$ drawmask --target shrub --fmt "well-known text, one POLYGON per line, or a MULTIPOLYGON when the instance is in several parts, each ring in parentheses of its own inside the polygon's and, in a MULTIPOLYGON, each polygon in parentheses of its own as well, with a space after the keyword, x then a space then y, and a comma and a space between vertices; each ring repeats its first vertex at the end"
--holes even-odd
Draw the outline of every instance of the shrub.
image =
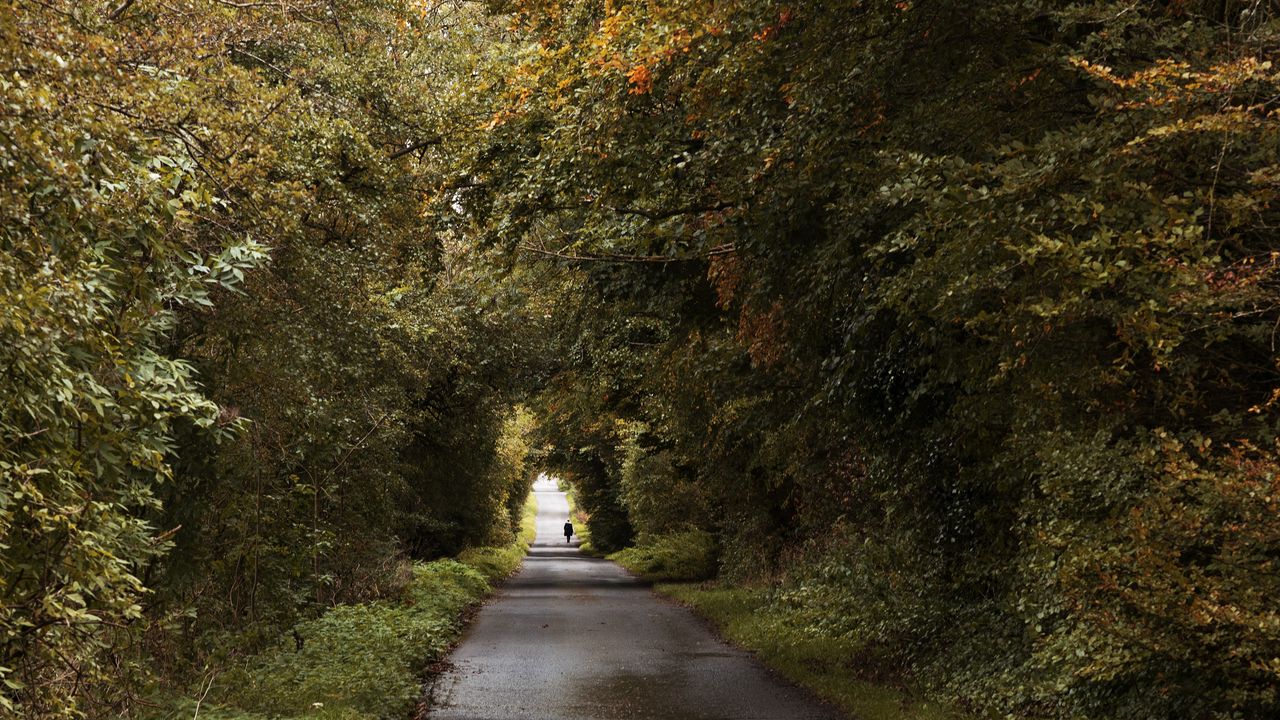
MULTIPOLYGON (((401 718, 408 714, 421 692, 421 673, 428 664, 444 655, 458 635, 462 610, 482 598, 491 588, 490 579, 502 576, 519 562, 521 546, 505 548, 475 548, 465 561, 447 559, 414 565, 412 579, 400 599, 336 607, 317 619, 300 623, 273 648, 242 663, 218 678, 200 715, 217 720, 255 720, 262 717, 304 716, 329 720, 401 718)), ((176 711, 192 711, 195 702, 187 701, 176 711)))
MULTIPOLYGON (((331 718, 404 718, 421 692, 421 669, 445 653, 460 630, 458 617, 465 607, 481 598, 491 588, 484 569, 454 560, 446 559, 417 565, 403 598, 397 602, 381 601, 333 608, 317 619, 297 624, 291 637, 283 638, 279 645, 231 671, 215 685, 214 692, 219 704, 272 716, 304 715, 331 718)), ((487 560, 503 549, 487 548, 476 553, 487 560)))
POLYGON ((644 539, 641 544, 609 555, 609 559, 615 561, 649 581, 693 581, 707 579, 715 575, 717 566, 717 546, 713 535, 703 531, 689 531, 644 539))

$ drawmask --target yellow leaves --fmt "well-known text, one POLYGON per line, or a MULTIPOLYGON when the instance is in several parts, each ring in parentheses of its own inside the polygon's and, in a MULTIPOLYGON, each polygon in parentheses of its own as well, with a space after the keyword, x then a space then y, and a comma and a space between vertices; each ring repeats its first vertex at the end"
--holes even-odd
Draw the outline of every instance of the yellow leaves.
POLYGON ((537 93, 548 96, 548 101, 553 107, 564 104, 563 97, 569 94, 575 79, 573 75, 557 75, 558 63, 572 54, 572 47, 562 46, 553 49, 541 44, 532 50, 532 56, 516 65, 510 76, 509 89, 504 93, 506 104, 492 116, 484 128, 493 129, 522 113, 530 100, 537 93), (543 83, 546 77, 561 77, 557 84, 550 93, 543 83))
POLYGON ((527 87, 522 89, 518 95, 505 107, 494 114, 486 125, 486 129, 493 129, 503 124, 508 120, 520 114, 528 100, 532 97, 533 90, 527 87))
POLYGON ((1280 76, 1269 75, 1272 65, 1271 61, 1249 56, 1228 62, 1219 63, 1198 71, 1186 62, 1161 59, 1144 69, 1127 76, 1117 74, 1112 68, 1077 57, 1069 60, 1070 65, 1117 90, 1130 91, 1132 99, 1118 105, 1119 109, 1137 109, 1186 104, 1213 99, 1217 111, 1240 110, 1258 111, 1260 107, 1247 107, 1236 102, 1221 103, 1221 98, 1229 95, 1246 82, 1257 81, 1273 83, 1280 82, 1280 76))
POLYGON ((616 10, 612 8, 612 2, 606 10, 610 14, 602 21, 599 32, 598 41, 604 44, 610 44, 622 34, 626 26, 626 6, 621 10, 616 10))
POLYGON ((1129 142, 1130 146, 1139 145, 1154 139, 1181 134, 1209 132, 1235 132, 1242 131, 1261 125, 1261 119, 1245 111, 1227 111, 1204 114, 1189 118, 1179 118, 1172 122, 1153 127, 1140 136, 1129 142))
POLYGON ((586 65, 602 73, 618 72, 626 79, 629 95, 644 95, 651 92, 657 69, 665 62, 670 62, 688 53, 699 38, 710 33, 695 17, 687 17, 671 10, 655 15, 652 9, 647 13, 636 13, 627 5, 616 8, 610 3, 606 8, 607 15, 587 43, 586 65), (674 28, 660 33, 653 33, 652 28, 656 25, 674 28))
POLYGON ((1273 388, 1267 400, 1263 402, 1250 407, 1248 412, 1251 414, 1260 414, 1273 408, 1280 402, 1280 388, 1273 388))

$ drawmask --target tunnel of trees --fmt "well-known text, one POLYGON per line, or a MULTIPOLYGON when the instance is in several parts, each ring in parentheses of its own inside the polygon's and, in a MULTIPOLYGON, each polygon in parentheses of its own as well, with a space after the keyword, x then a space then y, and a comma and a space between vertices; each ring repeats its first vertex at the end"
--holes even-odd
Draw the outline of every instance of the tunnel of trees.
POLYGON ((143 688, 191 684, 195 669, 231 662, 328 608, 397 594, 407 563, 512 540, 534 472, 547 468, 568 479, 600 551, 691 535, 707 539, 719 582, 766 587, 817 635, 858 639, 869 677, 909 680, 980 717, 1262 719, 1280 714, 1280 66, 1280 6, 1272 0, 509 0, 3 0, 0 40, 0 713, 26 717, 144 717, 143 688))

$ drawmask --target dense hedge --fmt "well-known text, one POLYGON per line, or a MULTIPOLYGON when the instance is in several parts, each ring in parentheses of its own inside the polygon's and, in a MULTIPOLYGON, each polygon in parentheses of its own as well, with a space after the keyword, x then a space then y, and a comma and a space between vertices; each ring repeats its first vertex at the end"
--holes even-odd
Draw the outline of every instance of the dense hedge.
POLYGON ((153 685, 184 690, 200 676, 223 673, 229 658, 272 644, 282 631, 335 605, 395 599, 406 581, 407 559, 426 560, 512 539, 532 476, 527 463, 532 417, 518 407, 525 369, 538 366, 534 333, 543 314, 528 316, 518 288, 502 286, 487 257, 422 218, 422 196, 439 175, 434 140, 458 124, 481 22, 457 30, 456 3, 424 13, 417 3, 393 1, 171 2, 0 1, 0 417, 0 715, 30 717, 129 716, 153 685))

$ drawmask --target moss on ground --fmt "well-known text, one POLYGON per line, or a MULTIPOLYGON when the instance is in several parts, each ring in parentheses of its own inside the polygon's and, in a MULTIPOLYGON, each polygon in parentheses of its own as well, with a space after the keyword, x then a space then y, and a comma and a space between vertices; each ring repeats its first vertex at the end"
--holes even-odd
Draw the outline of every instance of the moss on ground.
POLYGON ((940 703, 921 700, 907 689, 876 684, 860 678, 852 658, 859 657, 861 649, 855 641, 820 637, 800 631, 786 609, 771 604, 768 591, 763 589, 733 588, 712 584, 675 583, 654 586, 657 591, 680 602, 715 624, 723 636, 732 643, 755 653, 764 663, 795 683, 806 688, 859 720, 962 720, 966 716, 940 703))

